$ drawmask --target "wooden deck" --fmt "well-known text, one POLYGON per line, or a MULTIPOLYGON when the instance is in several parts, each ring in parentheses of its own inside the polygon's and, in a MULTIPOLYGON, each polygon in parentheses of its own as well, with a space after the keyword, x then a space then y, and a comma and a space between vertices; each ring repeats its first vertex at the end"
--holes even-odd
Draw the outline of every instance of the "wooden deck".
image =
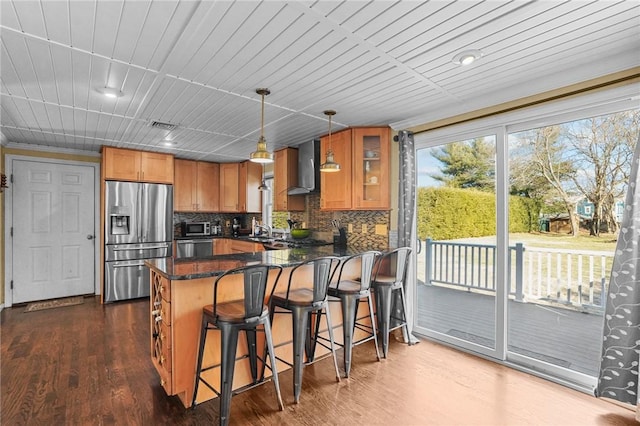
MULTIPOLYGON (((508 349, 513 352, 586 374, 594 376, 598 375, 602 338, 603 314, 584 313, 556 306, 508 301, 508 349)), ((455 289, 431 285, 418 284, 417 307, 417 325, 489 347, 494 347, 495 312, 493 295, 469 292, 464 289, 455 289)))

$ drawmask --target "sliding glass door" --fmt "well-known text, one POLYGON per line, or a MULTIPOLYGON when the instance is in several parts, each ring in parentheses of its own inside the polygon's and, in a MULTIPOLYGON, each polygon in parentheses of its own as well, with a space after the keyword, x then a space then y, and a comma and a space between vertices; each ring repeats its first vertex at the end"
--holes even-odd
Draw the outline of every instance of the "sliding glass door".
POLYGON ((496 299, 498 288, 495 271, 496 257, 496 136, 492 134, 479 134, 433 147, 418 149, 417 154, 417 234, 421 245, 418 257, 416 326, 418 332, 495 357, 496 345, 496 299))
POLYGON ((414 328, 416 333, 514 365, 590 392, 594 389, 600 361, 604 308, 632 155, 640 130, 640 111, 624 89, 615 89, 607 93, 600 93, 516 112, 416 135, 417 159, 416 229, 421 249, 417 258, 417 280, 414 328))
POLYGON ((511 190, 510 245, 520 247, 512 260, 514 275, 518 276, 517 303, 509 303, 507 336, 510 359, 537 369, 543 369, 579 382, 587 382, 594 385, 600 362, 606 290, 610 275, 633 152, 638 133, 639 111, 624 111, 538 127, 515 130, 509 134, 510 186, 511 190))

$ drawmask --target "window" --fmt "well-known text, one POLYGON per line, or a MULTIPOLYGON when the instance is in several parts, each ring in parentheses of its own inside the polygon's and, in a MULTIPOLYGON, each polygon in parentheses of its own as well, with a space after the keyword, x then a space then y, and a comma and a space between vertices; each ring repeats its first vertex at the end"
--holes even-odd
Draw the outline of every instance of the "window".
MULTIPOLYGON (((427 170, 432 176, 442 171, 443 165, 433 161, 421 163, 422 153, 458 141, 468 141, 486 134, 495 134, 495 233, 489 242, 463 243, 470 247, 461 247, 460 238, 474 238, 470 235, 449 237, 449 241, 437 241, 441 248, 422 251, 418 256, 417 313, 414 324, 416 332, 532 370, 589 391, 595 388, 603 321, 602 293, 609 276, 612 256, 600 255, 615 245, 615 237, 611 238, 619 223, 620 201, 624 199, 624 165, 628 165, 639 133, 640 115, 634 96, 638 86, 630 85, 515 111, 415 135, 418 187, 425 179, 420 174, 427 170), (472 306, 491 297, 496 309, 462 309, 437 331, 434 326, 443 323, 424 317, 431 312, 423 306, 426 291, 452 292, 457 289, 460 294, 452 301, 472 306), (476 281, 492 274, 496 288, 483 289, 455 278, 457 274, 476 281), (596 196, 604 190, 595 186, 594 174, 609 166, 607 188, 601 201, 596 196), (471 261, 478 263, 465 274, 465 262, 460 260, 480 246, 491 254, 475 256, 471 261), (610 146, 608 160, 597 147, 610 146), (578 203, 587 198, 589 203, 578 203)), ((417 218, 435 211, 417 192, 417 218)), ((430 232, 418 221, 416 233, 425 245, 430 232)), ((458 209, 450 213, 462 220, 469 215, 479 216, 476 211, 458 209)), ((491 211, 484 215, 491 220, 491 211)))

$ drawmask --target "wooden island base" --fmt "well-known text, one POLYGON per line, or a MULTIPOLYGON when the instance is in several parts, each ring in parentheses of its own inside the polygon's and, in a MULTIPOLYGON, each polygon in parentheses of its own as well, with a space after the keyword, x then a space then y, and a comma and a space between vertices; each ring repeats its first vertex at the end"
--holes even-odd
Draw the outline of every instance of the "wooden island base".
MULTIPOLYGON (((151 331, 151 358, 160 376, 160 383, 168 395, 176 395, 185 407, 190 407, 192 401, 203 307, 213 302, 213 284, 216 276, 188 279, 170 279, 162 267, 149 263, 151 278, 151 314, 150 319, 151 331)), ((291 314, 277 314, 272 325, 272 331, 277 356, 292 363, 292 331, 291 314)), ((239 339, 234 377, 233 388, 237 389, 252 383, 247 353, 246 340, 241 332, 239 339)), ((203 366, 220 365, 220 331, 211 330, 207 337, 203 366)), ((342 319, 340 301, 330 304, 336 342, 342 344, 342 319)), ((218 389, 220 381, 220 370, 219 366, 204 373, 205 379, 218 389)), ((207 386, 199 386, 197 403, 217 397, 207 386)), ((236 292, 218 293, 219 302, 241 298, 241 281, 236 292)), ((278 284, 278 289, 285 289, 288 281, 291 267, 285 267, 278 284)), ((277 272, 273 270, 270 275, 266 295, 270 296, 277 272)), ((317 359, 331 352, 318 343, 315 354, 317 359)), ((367 316, 368 312, 366 303, 361 303, 358 317, 367 316)), ((277 368, 280 373, 290 368, 286 363, 278 362, 277 368)), ((258 333, 258 347, 263 348, 264 337, 262 333, 258 333)), ((325 321, 322 322, 320 334, 328 337, 325 321)), ((339 365, 342 373, 342 351, 338 351, 339 365)), ((356 339, 365 336, 364 332, 356 329, 356 339)), ((237 262, 229 262, 227 269, 238 267, 237 262)), ((294 385, 280 381, 281 387, 294 385)), ((264 375, 269 377, 271 373, 267 367, 264 375)))

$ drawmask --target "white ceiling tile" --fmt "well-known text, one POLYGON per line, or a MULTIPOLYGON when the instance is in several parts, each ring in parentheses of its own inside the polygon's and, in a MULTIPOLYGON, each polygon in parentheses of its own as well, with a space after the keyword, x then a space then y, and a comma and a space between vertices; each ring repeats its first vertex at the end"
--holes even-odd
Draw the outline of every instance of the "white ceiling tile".
POLYGON ((71 1, 69 6, 70 12, 70 20, 71 46, 81 49, 87 52, 93 52, 94 30, 94 25, 97 0, 87 1, 71 1))
POLYGON ((0 87, 2 104, 0 126, 5 140, 98 152, 101 144, 174 153, 177 157, 211 161, 239 161, 254 150, 260 131, 260 99, 254 89, 267 86, 272 92, 265 100, 265 135, 269 149, 292 146, 327 133, 326 109, 335 109, 334 127, 431 121, 639 66, 640 36, 640 3, 634 1, 604 2, 521 1, 452 2, 240 1, 122 1, 71 0, 65 1, 1 1, 0 87), (486 55, 470 67, 458 67, 450 61, 462 48, 482 48, 486 55), (149 127, 151 119, 180 124, 172 133, 149 127), (107 85, 123 91, 123 96, 110 101, 98 92, 107 85), (178 145, 168 149, 161 144, 166 136, 174 137, 178 145))
POLYGON ((7 45, 3 37, 2 43, 0 43, 0 62, 2 65, 0 68, 0 76, 2 80, 3 92, 9 94, 22 97, 26 97, 27 96, 18 71, 15 67, 9 53, 6 49, 7 45))
POLYGON ((0 25, 7 28, 11 28, 15 30, 20 30, 20 24, 16 13, 15 6, 13 1, 0 1, 0 25))
POLYGON ((44 16, 44 21, 46 24, 46 39, 61 43, 65 45, 69 45, 71 41, 70 26, 70 20, 69 22, 70 12, 68 3, 59 1, 42 1, 41 5, 44 16))
POLYGON ((19 29, 25 33, 32 34, 38 37, 46 39, 47 35, 44 18, 42 12, 41 4, 39 1, 25 0, 20 1, 14 1, 12 2, 16 12, 19 23, 19 29))
POLYGON ((122 20, 124 9, 124 2, 120 0, 112 1, 97 1, 97 9, 95 15, 95 22, 94 37, 91 51, 109 58, 113 58, 116 45, 116 39, 122 20))

